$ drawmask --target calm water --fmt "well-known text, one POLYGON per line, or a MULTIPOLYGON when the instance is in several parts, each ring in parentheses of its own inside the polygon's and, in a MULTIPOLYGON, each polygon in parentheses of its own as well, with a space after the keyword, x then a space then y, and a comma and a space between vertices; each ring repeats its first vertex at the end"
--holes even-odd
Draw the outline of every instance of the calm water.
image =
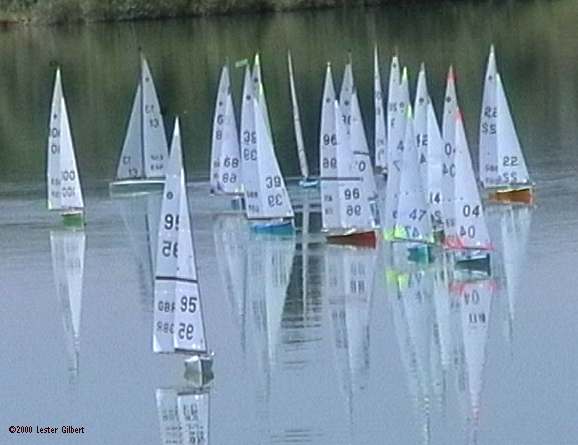
MULTIPOLYGON (((578 166, 578 73, 577 4, 571 0, 496 6, 466 4, 319 12, 61 28, 19 28, 0 30, 0 166, 0 242, 1 350, 3 354, 0 419, 0 443, 179 444, 174 432, 193 426, 172 413, 193 400, 186 393, 182 358, 152 354, 152 261, 159 196, 109 199, 107 185, 114 172, 135 87, 139 45, 149 58, 170 129, 176 113, 182 116, 189 190, 209 341, 216 354, 215 380, 208 394, 195 401, 199 419, 211 444, 538 444, 578 444, 577 402, 578 338, 575 266, 578 250, 577 170, 578 166), (535 208, 487 208, 487 216, 496 249, 492 278, 475 284, 446 283, 447 271, 439 261, 424 271, 405 267, 393 274, 391 249, 356 250, 325 246, 317 232, 316 192, 304 193, 291 186, 293 202, 303 208, 312 233, 284 239, 257 239, 249 233, 241 216, 225 212, 225 201, 208 198, 208 158, 212 107, 220 65, 227 56, 232 63, 260 50, 278 154, 286 176, 297 174, 297 159, 293 147, 284 50, 292 48, 311 166, 316 165, 316 138, 324 63, 331 59, 339 74, 350 48, 368 130, 371 136, 372 45, 377 39, 384 68, 396 46, 415 83, 418 63, 427 62, 429 90, 439 110, 447 66, 452 62, 458 71, 458 95, 464 110, 472 152, 477 153, 477 122, 485 57, 490 43, 495 42, 499 64, 532 176, 538 185, 535 208), (45 208, 44 155, 48 111, 55 64, 61 64, 82 182, 85 187, 88 222, 84 233, 63 232, 45 208), (67 424, 86 427, 84 436, 9 435, 9 425, 58 426, 67 424)), ((233 69, 233 88, 240 94, 242 71, 233 69)))

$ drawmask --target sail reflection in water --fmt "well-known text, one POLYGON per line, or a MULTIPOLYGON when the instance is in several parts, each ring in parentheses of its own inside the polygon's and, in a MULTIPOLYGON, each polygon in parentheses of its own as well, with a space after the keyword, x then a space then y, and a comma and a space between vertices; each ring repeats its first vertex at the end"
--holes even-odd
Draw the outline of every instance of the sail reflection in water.
POLYGON ((494 275, 498 278, 499 290, 502 296, 501 301, 508 304, 502 310, 505 315, 505 331, 508 341, 512 346, 514 331, 515 305, 516 297, 519 292, 522 272, 525 265, 526 249, 530 231, 532 207, 517 205, 511 206, 496 206, 490 209, 489 215, 496 228, 496 233, 491 234, 496 241, 497 251, 496 259, 494 266, 494 275))
POLYGON ((279 238, 273 236, 252 234, 246 250, 246 264, 247 276, 252 278, 245 281, 245 293, 250 313, 260 369, 266 376, 270 376, 270 371, 275 359, 275 351, 278 343, 283 311, 292 269, 295 250, 295 236, 279 238))
POLYGON ((325 279, 324 288, 327 293, 325 298, 329 315, 330 337, 334 352, 335 365, 349 416, 350 434, 355 435, 353 427, 354 421, 354 397, 356 392, 365 388, 367 383, 370 363, 369 356, 369 337, 370 311, 373 292, 375 268, 377 259, 377 249, 362 249, 339 246, 326 246, 324 250, 325 266, 325 279))
POLYGON ((156 402, 160 426, 161 445, 209 445, 210 396, 209 388, 200 389, 186 388, 181 389, 169 388, 169 389, 156 389, 156 402))
POLYGON ((244 217, 240 215, 219 215, 213 223, 213 235, 216 255, 220 276, 229 301, 234 320, 239 322, 241 330, 241 344, 244 350, 245 344, 245 332, 244 328, 246 313, 246 304, 245 293, 248 276, 246 272, 246 251, 249 238, 249 231, 244 217))
POLYGON ((63 318, 66 338, 69 375, 71 382, 77 381, 79 373, 80 325, 81 319, 82 288, 84 267, 85 241, 85 232, 80 230, 59 230, 50 232, 52 262, 57 294, 63 318))
POLYGON ((458 299, 461 309, 461 317, 465 364, 465 371, 469 400, 469 405, 465 415, 468 431, 473 443, 475 443, 479 424, 481 404, 481 396, 483 385, 483 372, 486 359, 486 345, 488 337, 488 329, 490 318, 491 305, 495 287, 494 280, 488 279, 479 281, 463 282, 455 282, 451 285, 453 297, 458 299))
POLYGON ((139 282, 141 294, 141 305, 146 312, 152 312, 154 293, 154 275, 159 222, 162 194, 158 192, 151 192, 119 196, 114 198, 118 204, 127 233, 131 248, 137 262, 139 282))

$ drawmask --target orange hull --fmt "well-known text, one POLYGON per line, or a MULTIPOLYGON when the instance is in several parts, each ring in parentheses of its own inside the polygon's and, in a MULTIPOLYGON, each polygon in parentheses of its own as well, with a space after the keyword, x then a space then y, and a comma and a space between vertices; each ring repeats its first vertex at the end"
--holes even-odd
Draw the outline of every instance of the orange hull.
POLYGON ((362 247, 375 248, 377 244, 377 236, 375 231, 370 231, 366 232, 357 232, 349 234, 337 235, 327 235, 327 242, 331 244, 349 245, 362 247))
POLYGON ((534 203, 534 195, 532 187, 523 188, 512 190, 508 190, 491 192, 489 196, 490 201, 496 203, 504 203, 508 204, 513 203, 530 204, 530 205, 534 203))

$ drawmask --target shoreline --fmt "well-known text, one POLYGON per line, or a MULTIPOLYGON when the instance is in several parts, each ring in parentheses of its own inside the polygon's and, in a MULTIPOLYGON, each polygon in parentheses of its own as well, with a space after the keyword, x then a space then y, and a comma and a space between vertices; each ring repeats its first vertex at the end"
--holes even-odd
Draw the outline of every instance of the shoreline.
POLYGON ((25 25, 54 25, 70 23, 119 22, 146 20, 158 20, 179 18, 286 12, 304 10, 320 10, 334 8, 346 9, 367 6, 374 6, 387 3, 402 3, 396 0, 237 0, 90 0, 0 0, 0 26, 25 25))

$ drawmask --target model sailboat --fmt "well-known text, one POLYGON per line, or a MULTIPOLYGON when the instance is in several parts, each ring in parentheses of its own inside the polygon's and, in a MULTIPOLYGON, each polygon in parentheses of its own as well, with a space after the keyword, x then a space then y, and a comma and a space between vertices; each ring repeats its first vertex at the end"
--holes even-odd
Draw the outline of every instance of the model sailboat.
POLYGON ((158 188, 163 184, 165 176, 165 165, 168 159, 168 149, 166 135, 160 106, 151 72, 146 59, 141 54, 141 71, 124 142, 117 170, 115 181, 110 184, 111 190, 124 190, 150 188, 158 188))
POLYGON ((390 96, 388 99, 388 126, 389 130, 388 145, 388 177, 386 185, 386 192, 385 213, 382 225, 385 241, 394 241, 394 233, 397 222, 397 211, 399 199, 399 192, 407 117, 407 108, 409 104, 409 90, 407 70, 404 67, 401 84, 398 82, 399 76, 399 68, 396 56, 392 61, 392 75, 390 78, 390 96))
POLYGON ((281 233, 294 230, 293 220, 294 213, 284 179, 281 173, 275 153, 272 138, 267 126, 265 96, 260 83, 259 84, 260 91, 254 91, 248 67, 247 66, 243 95, 242 115, 241 128, 242 166, 247 219, 251 220, 253 230, 260 231, 281 233), (255 96, 261 97, 258 101, 255 96))
POLYGON ((328 64, 325 79, 325 83, 321 113, 320 169, 321 173, 321 202, 323 231, 327 234, 328 242, 344 244, 356 244, 374 247, 377 240, 375 233, 375 222, 371 210, 367 186, 360 174, 355 163, 355 155, 351 146, 347 142, 345 123, 341 120, 342 110, 335 100, 335 94, 331 72, 331 68, 328 64))
POLYGON ((193 243, 182 157, 180 126, 177 118, 171 146, 171 153, 167 169, 167 179, 164 186, 158 242, 155 281, 155 292, 153 350, 158 353, 182 352, 190 356, 186 362, 187 372, 191 372, 192 378, 200 387, 212 377, 212 355, 209 351, 206 337, 193 243))
POLYGON ((397 217, 394 232, 394 239, 412 243, 410 250, 410 255, 417 254, 420 259, 423 254, 428 262, 430 255, 428 246, 434 243, 432 224, 429 215, 429 211, 423 179, 419 171, 419 154, 417 148, 411 107, 408 107, 408 113, 405 138, 403 146, 403 159, 401 165, 401 170, 397 211, 397 217))
POLYGON ((241 161, 240 156, 239 139, 230 85, 229 70, 226 63, 222 69, 219 84, 214 117, 212 139, 210 177, 211 194, 241 195, 242 191, 241 161))
POLYGON ((501 78, 496 67, 495 55, 493 45, 490 50, 486 71, 480 125, 480 142, 479 151, 480 179, 483 187, 489 191, 491 197, 498 201, 531 203, 533 199, 533 185, 530 179, 525 160, 511 114, 501 78))
POLYGON ((47 195, 48 209, 60 212, 64 220, 65 224, 80 225, 84 223, 83 217, 84 203, 79 178, 67 109, 62 87, 60 69, 57 69, 50 113, 47 164, 47 195))
POLYGON ((289 50, 288 55, 288 65, 290 89, 292 105, 293 118, 295 137, 301 175, 301 179, 299 184, 303 187, 313 187, 318 185, 318 180, 310 178, 309 170, 303 137, 300 114, 295 83, 291 53, 289 50))
POLYGON ((481 201, 474 175, 468 146, 465 134, 462 116, 458 108, 456 114, 455 139, 455 171, 453 197, 453 217, 455 221, 455 227, 445 238, 446 247, 460 251, 456 254, 456 266, 462 266, 467 269, 489 273, 489 251, 493 249, 489 236, 481 201))

